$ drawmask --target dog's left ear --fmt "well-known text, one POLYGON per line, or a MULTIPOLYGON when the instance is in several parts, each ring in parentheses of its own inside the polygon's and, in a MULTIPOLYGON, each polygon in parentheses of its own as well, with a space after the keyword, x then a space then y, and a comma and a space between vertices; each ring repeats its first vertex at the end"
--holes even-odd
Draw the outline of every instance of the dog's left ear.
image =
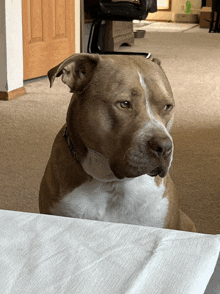
POLYGON ((48 75, 50 82, 50 86, 51 88, 56 77, 62 76, 62 82, 69 86, 71 92, 81 92, 91 80, 93 76, 96 67, 99 61, 99 54, 84 54, 75 54, 71 56, 55 67, 49 70, 48 75))
POLYGON ((159 65, 160 66, 161 65, 161 61, 159 59, 152 56, 150 58, 151 61, 159 65))
POLYGON ((154 58, 151 60, 160 66, 161 65, 161 61, 157 58, 154 58))

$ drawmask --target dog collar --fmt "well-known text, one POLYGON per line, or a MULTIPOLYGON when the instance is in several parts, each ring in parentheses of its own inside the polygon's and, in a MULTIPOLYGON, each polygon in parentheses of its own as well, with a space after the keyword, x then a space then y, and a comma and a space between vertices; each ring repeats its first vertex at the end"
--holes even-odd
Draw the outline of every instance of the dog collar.
POLYGON ((77 153, 75 147, 74 147, 72 142, 70 138, 68 132, 67 127, 66 125, 65 130, 63 136, 65 137, 70 151, 74 159, 78 162, 80 161, 77 159, 77 153))

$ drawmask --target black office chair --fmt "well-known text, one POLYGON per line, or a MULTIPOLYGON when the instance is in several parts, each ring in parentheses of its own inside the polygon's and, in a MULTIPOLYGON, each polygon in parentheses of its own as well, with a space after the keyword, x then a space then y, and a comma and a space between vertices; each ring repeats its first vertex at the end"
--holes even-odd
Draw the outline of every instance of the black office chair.
POLYGON ((94 19, 91 26, 87 50, 88 53, 109 54, 137 55, 143 55, 149 58, 150 57, 149 53, 137 52, 121 52, 103 51, 101 47, 101 50, 98 45, 100 29, 103 21, 107 20, 108 21, 126 21, 141 20, 145 20, 149 12, 157 12, 157 4, 156 0, 139 0, 121 1, 115 2, 117 1, 112 2, 111 0, 97 0, 97 3, 92 5, 85 5, 85 12, 87 13, 94 19))
POLYGON ((219 29, 220 23, 220 0, 213 0, 212 3, 212 9, 210 25, 209 32, 210 34, 213 30, 214 33, 219 32, 220 32, 220 27, 219 29), (214 22, 215 14, 216 14, 215 26, 213 26, 214 22))

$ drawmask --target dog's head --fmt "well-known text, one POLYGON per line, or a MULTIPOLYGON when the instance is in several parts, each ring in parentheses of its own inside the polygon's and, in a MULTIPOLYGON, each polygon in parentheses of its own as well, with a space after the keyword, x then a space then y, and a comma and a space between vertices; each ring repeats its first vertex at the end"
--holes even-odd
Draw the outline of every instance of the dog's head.
POLYGON ((172 160, 173 150, 173 143, 169 132, 174 116, 174 102, 172 90, 158 59, 149 60, 142 57, 132 56, 102 56, 90 54, 75 54, 48 72, 48 76, 52 87, 55 77, 62 75, 62 81, 69 86, 70 90, 74 94, 68 110, 67 119, 68 129, 72 132, 73 144, 78 148, 85 146, 84 150, 93 150, 104 157, 108 162, 111 170, 118 179, 126 177, 135 177, 145 174, 164 177, 168 171, 172 160))

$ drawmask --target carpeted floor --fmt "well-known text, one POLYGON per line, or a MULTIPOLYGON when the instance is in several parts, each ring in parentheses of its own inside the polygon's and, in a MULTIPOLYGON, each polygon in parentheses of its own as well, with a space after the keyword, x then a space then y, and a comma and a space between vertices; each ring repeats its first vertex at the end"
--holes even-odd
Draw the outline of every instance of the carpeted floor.
POLYGON ((193 28, 199 27, 199 24, 191 23, 170 23, 162 22, 144 21, 134 21, 133 27, 134 29, 134 31, 140 30, 144 30, 147 32, 182 32, 190 30, 193 28))
MULTIPOLYGON (((160 59, 171 84, 176 102, 175 122, 172 130, 175 146, 174 162, 170 172, 178 190, 180 206, 192 219, 195 223, 198 231, 203 233, 220 234, 220 53, 220 34, 196 33, 185 31, 184 33, 170 32, 147 32, 144 39, 136 39, 134 47, 124 47, 120 50, 129 51, 138 51, 151 52, 160 59)), ((0 209, 16 210, 32 212, 38 212, 38 190, 51 149, 54 138, 56 134, 65 122, 66 112, 71 95, 66 87, 58 79, 51 90, 49 86, 49 82, 45 79, 41 79, 25 85, 28 94, 8 102, 0 101, 0 209)))

